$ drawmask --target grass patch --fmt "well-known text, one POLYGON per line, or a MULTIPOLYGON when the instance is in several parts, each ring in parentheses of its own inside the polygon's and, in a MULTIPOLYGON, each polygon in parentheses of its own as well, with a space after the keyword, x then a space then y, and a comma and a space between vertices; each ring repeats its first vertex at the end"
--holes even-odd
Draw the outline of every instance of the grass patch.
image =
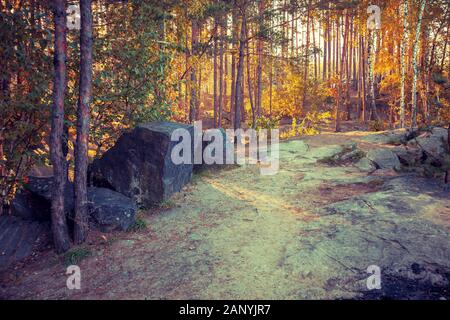
POLYGON ((78 247, 80 248, 75 248, 67 252, 64 257, 64 262, 66 266, 75 265, 79 264, 82 260, 92 255, 92 254, 91 250, 85 247, 78 247))
POLYGON ((130 228, 128 231, 131 232, 139 232, 143 231, 147 229, 147 223, 143 218, 139 217, 138 217, 135 222, 130 228))
POLYGON ((174 201, 172 200, 169 199, 165 200, 159 204, 159 208, 162 209, 170 209, 175 207, 176 205, 174 201))

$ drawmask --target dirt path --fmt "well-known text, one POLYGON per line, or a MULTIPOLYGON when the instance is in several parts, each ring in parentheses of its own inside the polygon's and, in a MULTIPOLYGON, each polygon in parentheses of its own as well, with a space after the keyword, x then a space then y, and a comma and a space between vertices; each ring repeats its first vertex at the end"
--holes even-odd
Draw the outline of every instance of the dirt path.
POLYGON ((144 232, 118 234, 111 240, 92 239, 91 250, 94 254, 79 263, 82 273, 82 290, 70 292, 66 287, 65 265, 49 251, 36 260, 1 275, 0 298, 124 299, 310 299, 363 298, 449 298, 450 264, 450 198, 437 183, 409 174, 370 176, 351 166, 329 166, 317 164, 317 160, 338 153, 344 144, 356 141, 364 148, 372 148, 378 141, 362 133, 326 134, 281 144, 280 172, 274 176, 261 176, 258 167, 250 166, 205 172, 195 177, 193 183, 171 200, 170 209, 145 214, 149 228, 144 232), (371 264, 380 266, 383 273, 383 290, 367 292, 366 280, 369 275, 366 270, 371 264))

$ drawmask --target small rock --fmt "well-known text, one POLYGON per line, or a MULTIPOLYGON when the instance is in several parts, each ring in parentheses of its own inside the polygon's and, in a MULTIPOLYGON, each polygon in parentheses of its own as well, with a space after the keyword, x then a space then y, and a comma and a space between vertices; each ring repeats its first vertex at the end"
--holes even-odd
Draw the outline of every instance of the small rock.
POLYGON ((367 157, 370 160, 374 163, 375 163, 378 168, 383 169, 391 169, 400 170, 401 166, 401 164, 397 155, 390 150, 386 149, 375 149, 368 152, 367 157))
POLYGON ((362 171, 365 172, 372 172, 376 170, 376 167, 372 161, 365 157, 365 158, 360 159, 356 164, 355 162, 355 167, 356 167, 362 171))

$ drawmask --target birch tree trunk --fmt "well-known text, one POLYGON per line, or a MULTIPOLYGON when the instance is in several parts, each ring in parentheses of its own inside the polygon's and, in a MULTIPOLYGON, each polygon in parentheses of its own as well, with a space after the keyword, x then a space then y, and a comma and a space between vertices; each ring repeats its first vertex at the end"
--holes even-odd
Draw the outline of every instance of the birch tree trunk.
POLYGON ((370 119, 373 120, 377 119, 376 101, 375 92, 374 66, 375 62, 375 53, 374 46, 376 42, 376 30, 369 31, 368 50, 368 56, 369 78, 369 82, 370 104, 370 119))

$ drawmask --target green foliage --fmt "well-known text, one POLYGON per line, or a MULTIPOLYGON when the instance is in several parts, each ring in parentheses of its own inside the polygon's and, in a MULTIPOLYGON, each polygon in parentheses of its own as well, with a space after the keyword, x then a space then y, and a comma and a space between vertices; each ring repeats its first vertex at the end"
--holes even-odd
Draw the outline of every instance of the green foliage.
POLYGON ((298 136, 320 134, 320 126, 330 122, 331 114, 330 112, 309 112, 298 125, 297 119, 293 118, 290 130, 281 134, 281 139, 286 139, 298 136))
MULTIPOLYGON (((48 158, 45 142, 43 140, 49 130, 49 118, 51 98, 52 64, 52 57, 49 45, 52 40, 52 34, 44 25, 35 22, 38 14, 33 15, 28 6, 19 6, 12 12, 4 11, 0 12, 0 85, 7 84, 6 88, 0 86, 0 206, 10 203, 17 189, 24 183, 25 175, 34 164, 44 163, 48 158)), ((49 23, 47 15, 39 18, 45 23, 49 23)))
POLYGON ((79 247, 71 250, 67 252, 64 256, 64 262, 66 266, 72 265, 76 265, 86 258, 92 255, 92 253, 90 249, 85 247, 79 247))
POLYGON ((138 217, 133 225, 130 227, 129 232, 140 232, 146 230, 148 226, 147 227, 147 223, 143 218, 139 217, 138 217))
POLYGON ((384 122, 381 120, 373 120, 375 121, 370 121, 368 126, 369 130, 369 131, 373 131, 377 132, 386 130, 386 126, 384 122))
POLYGON ((271 129, 275 129, 279 127, 280 120, 275 118, 271 118, 263 116, 256 118, 256 125, 255 127, 257 131, 261 130, 262 129, 270 130, 271 129))

